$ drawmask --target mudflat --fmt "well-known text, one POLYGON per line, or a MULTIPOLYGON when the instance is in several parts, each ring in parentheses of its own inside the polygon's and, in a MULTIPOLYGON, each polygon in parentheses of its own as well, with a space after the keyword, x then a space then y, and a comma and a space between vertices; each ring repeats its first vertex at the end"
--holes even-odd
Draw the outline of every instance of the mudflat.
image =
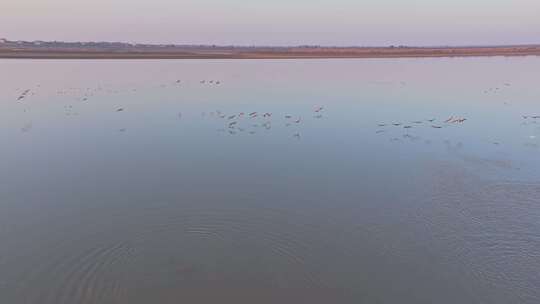
POLYGON ((158 46, 105 48, 95 47, 52 47, 0 45, 0 58, 58 59, 286 59, 309 58, 396 58, 419 57, 466 57, 489 56, 540 56, 540 45, 502 46, 478 47, 224 47, 202 46, 158 46))

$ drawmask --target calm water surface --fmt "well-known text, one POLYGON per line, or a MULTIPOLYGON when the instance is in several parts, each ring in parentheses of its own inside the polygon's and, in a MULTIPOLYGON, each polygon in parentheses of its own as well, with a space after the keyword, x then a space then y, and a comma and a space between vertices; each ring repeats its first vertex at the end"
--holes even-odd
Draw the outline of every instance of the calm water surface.
POLYGON ((540 116, 540 71, 540 58, 513 58, 353 60, 195 61, 34 61, 0 60, 0 304, 142 303, 540 303, 540 116))

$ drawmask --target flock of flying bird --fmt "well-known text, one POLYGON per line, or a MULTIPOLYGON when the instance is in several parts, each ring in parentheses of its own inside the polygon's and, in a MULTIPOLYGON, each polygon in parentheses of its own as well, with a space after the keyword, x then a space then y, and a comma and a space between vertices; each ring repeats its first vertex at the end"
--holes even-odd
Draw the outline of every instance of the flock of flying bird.
MULTIPOLYGON (((386 127, 387 125, 391 125, 397 127, 404 125, 403 126, 404 129, 409 129, 413 128, 413 124, 417 124, 416 125, 425 123, 423 122, 425 121, 414 121, 410 123, 412 124, 404 124, 400 122, 395 122, 390 124, 384 123, 382 123, 378 124, 378 127, 386 127)), ((460 124, 466 121, 467 120, 466 118, 450 116, 449 118, 443 121, 444 123, 449 124, 460 124)), ((434 124, 431 124, 431 127, 434 128, 438 129, 443 128, 443 126, 434 124)), ((437 120, 433 118, 434 119, 430 119, 426 120, 426 122, 433 123, 437 120)), ((382 133, 385 131, 383 130, 379 130, 375 132, 378 133, 382 133)))
MULTIPOLYGON (((270 130, 277 118, 281 118, 286 127, 301 125, 303 118, 299 116, 288 115, 279 115, 269 112, 242 112, 227 114, 219 110, 207 113, 201 113, 204 116, 208 115, 217 119, 221 119, 225 122, 223 127, 217 130, 232 135, 243 132, 250 134, 256 134, 256 129, 261 129, 270 130)), ((403 128, 405 132, 402 137, 414 137, 408 133, 411 129, 416 128, 422 125, 435 129, 441 129, 453 125, 460 125, 466 122, 467 118, 456 116, 451 116, 446 119, 438 120, 434 118, 430 119, 412 121, 408 123, 397 122, 381 123, 377 124, 377 128, 374 132, 378 134, 386 133, 391 128, 403 128)), ((97 94, 116 94, 128 92, 136 92, 138 88, 132 87, 123 90, 102 85, 94 88, 70 88, 56 91, 57 95, 75 95, 77 100, 84 103, 97 94)), ((16 102, 22 102, 27 98, 36 94, 35 90, 29 89, 24 89, 16 98, 16 102)), ((540 115, 523 115, 524 124, 537 123, 540 119, 540 115)), ((323 118, 324 106, 316 106, 310 116, 317 119, 323 118)), ((158 85, 159 88, 180 86, 184 83, 180 79, 158 85)), ((205 85, 218 86, 223 83, 219 80, 200 80, 199 85, 205 85)), ((64 105, 65 115, 69 116, 78 114, 73 105, 64 105)), ((501 92, 499 87, 485 89, 484 94, 501 92)), ((20 130, 27 133, 33 127, 31 122, 24 125, 20 130)), ((296 127, 293 137, 300 139, 300 133, 296 127)), ((119 112, 125 111, 124 107, 119 107, 114 111, 119 112)), ((182 113, 178 111, 178 118, 182 119, 182 113)), ((125 132, 127 128, 120 128, 119 132, 125 132)), ((510 83, 505 83, 504 86, 509 87, 510 83)), ((391 141, 396 141, 398 138, 392 138, 391 141)))
MULTIPOLYGON (((245 131, 249 134, 256 134, 256 129, 261 129, 270 130, 272 127, 272 118, 278 116, 270 112, 254 112, 246 113, 242 112, 228 115, 219 110, 207 113, 203 111, 202 116, 208 115, 226 121, 225 127, 217 130, 221 132, 226 132, 232 135, 245 131)), ((69 87, 69 88, 56 91, 56 94, 60 96, 76 96, 75 100, 82 102, 87 102, 93 97, 99 94, 117 94, 129 92, 136 92, 137 88, 133 87, 128 89, 122 90, 118 88, 112 88, 102 85, 94 88, 90 87, 84 88, 69 87)), ((287 127, 301 124, 303 120, 300 116, 284 115, 285 123, 287 127)), ((80 113, 75 109, 74 104, 64 105, 65 116, 76 116, 80 113)), ((30 95, 36 95, 31 89, 26 89, 17 97, 17 102, 21 102, 30 95)), ((198 84, 202 85, 219 86, 223 82, 219 80, 200 80, 198 84)), ((161 88, 179 86, 183 83, 180 79, 172 82, 160 84, 156 87, 161 88)), ((314 113, 313 117, 318 119, 323 118, 322 113, 325 107, 319 106, 314 108, 314 113)), ((20 131, 27 132, 31 130, 31 123, 27 123, 20 131)), ((118 112, 123 112, 127 109, 123 107, 118 107, 113 111, 118 112)), ((296 132, 292 136, 298 139, 300 138, 300 132, 296 132)), ((118 132, 125 132, 128 128, 120 128, 118 132)), ((178 112, 178 119, 182 119, 182 112, 178 112)))
MULTIPOLYGON (((385 133, 390 130, 386 127, 402 127, 406 132, 401 136, 404 138, 415 139, 419 139, 419 137, 411 135, 409 132, 409 130, 417 127, 423 124, 435 129, 440 129, 454 125, 459 125, 464 123, 468 119, 463 117, 455 116, 451 116, 445 120, 441 120, 441 123, 436 123, 438 119, 432 118, 432 119, 413 121, 408 124, 404 124, 400 122, 386 123, 380 123, 377 125, 378 129, 374 133, 381 134, 385 133)), ((540 124, 540 115, 523 115, 522 117, 524 121, 522 125, 535 124, 540 124)), ((399 141, 400 138, 394 137, 389 140, 392 141, 399 141)), ((534 139, 537 137, 534 135, 530 135, 528 139, 534 139)), ((499 145, 501 143, 497 141, 491 142, 495 145, 499 145)), ((536 146, 535 144, 527 143, 526 146, 536 146)))
MULTIPOLYGON (((377 125, 378 129, 374 132, 377 134, 381 134, 386 133, 390 130, 387 128, 404 128, 405 132, 402 137, 414 140, 420 138, 409 133, 409 130, 417 127, 423 125, 427 125, 434 129, 441 129, 448 126, 452 125, 456 125, 463 124, 467 119, 462 117, 456 116, 451 116, 446 119, 441 121, 441 123, 437 123, 438 120, 434 118, 423 120, 419 120, 413 121, 407 124, 400 122, 384 123, 380 123, 377 125)), ((393 142, 399 141, 399 138, 394 137, 389 140, 393 142)))
MULTIPOLYGON (((262 128, 266 130, 272 129, 273 122, 272 118, 281 117, 280 115, 276 115, 270 112, 242 112, 231 114, 226 114, 218 110, 209 113, 209 116, 215 118, 224 120, 225 124, 223 128, 218 129, 219 132, 226 132, 232 135, 234 135, 240 132, 245 132, 249 134, 256 134, 256 129, 262 128)), ((285 115, 282 115, 285 127, 296 126, 300 125, 303 121, 302 116, 295 116, 289 114, 285 115)), ((316 106, 313 110, 313 118, 319 119, 323 117, 324 106, 316 106)), ((298 139, 301 137, 300 132, 296 131, 292 136, 298 139)), ((206 116, 205 111, 201 115, 206 116)), ((181 113, 179 113, 179 117, 181 117, 181 113)))

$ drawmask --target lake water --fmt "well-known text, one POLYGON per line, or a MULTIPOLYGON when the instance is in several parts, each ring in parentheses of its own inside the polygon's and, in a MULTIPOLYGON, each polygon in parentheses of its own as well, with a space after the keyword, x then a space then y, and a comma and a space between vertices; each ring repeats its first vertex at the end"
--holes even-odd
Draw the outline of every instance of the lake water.
POLYGON ((53 61, 0 60, 0 303, 20 304, 131 303, 540 303, 540 116, 540 75, 540 57, 514 58, 314 60, 53 61))

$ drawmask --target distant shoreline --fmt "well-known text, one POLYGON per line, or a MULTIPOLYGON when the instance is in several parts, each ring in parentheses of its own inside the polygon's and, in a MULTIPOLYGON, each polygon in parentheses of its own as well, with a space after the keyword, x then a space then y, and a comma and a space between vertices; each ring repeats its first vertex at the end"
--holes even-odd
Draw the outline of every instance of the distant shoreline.
POLYGON ((148 59, 318 59, 347 58, 422 58, 445 57, 477 57, 500 56, 540 56, 540 45, 520 46, 480 47, 337 47, 238 47, 184 46, 149 46, 139 47, 135 46, 125 47, 55 47, 0 45, 0 58, 5 59, 148 59))

